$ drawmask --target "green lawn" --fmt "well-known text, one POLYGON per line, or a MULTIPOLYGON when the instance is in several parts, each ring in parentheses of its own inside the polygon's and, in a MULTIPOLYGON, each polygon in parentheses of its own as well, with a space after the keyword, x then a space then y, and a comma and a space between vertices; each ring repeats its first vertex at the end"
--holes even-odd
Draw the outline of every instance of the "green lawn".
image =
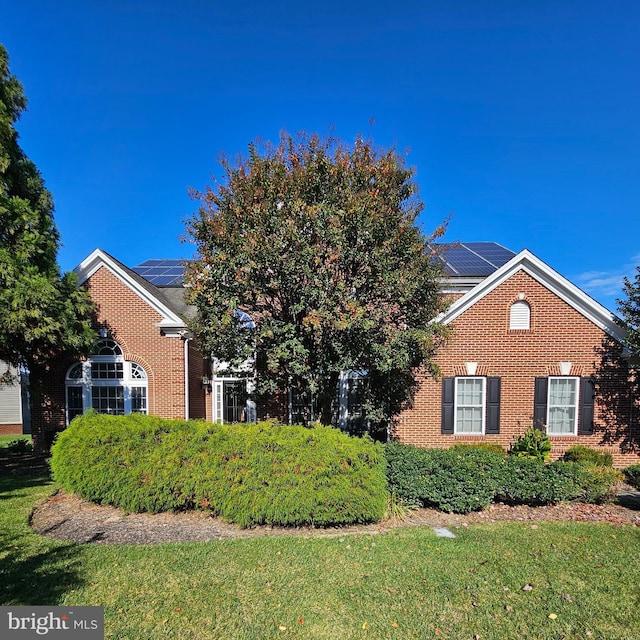
POLYGON ((31 435, 0 435, 0 449, 5 448, 11 442, 18 440, 24 440, 29 443, 33 442, 31 441, 31 435))
POLYGON ((0 603, 9 604, 105 605, 106 638, 153 639, 268 639, 433 638, 497 640, 598 638, 605 640, 640 638, 640 530, 631 526, 615 527, 607 524, 539 523, 536 530, 528 523, 478 525, 456 530, 457 539, 437 538, 430 529, 404 528, 386 534, 307 539, 299 537, 259 538, 232 541, 149 546, 74 545, 52 541, 32 533, 27 524, 33 506, 51 492, 53 486, 44 478, 0 479, 0 603))

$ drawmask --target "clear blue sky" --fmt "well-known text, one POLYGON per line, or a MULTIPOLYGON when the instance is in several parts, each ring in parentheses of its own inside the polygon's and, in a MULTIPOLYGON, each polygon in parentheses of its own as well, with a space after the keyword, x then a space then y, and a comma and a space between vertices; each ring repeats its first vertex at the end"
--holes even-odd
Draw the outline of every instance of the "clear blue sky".
POLYGON ((236 155, 258 136, 275 141, 280 130, 334 133, 351 142, 359 132, 385 147, 394 145, 414 168, 426 207, 420 223, 428 233, 451 214, 446 240, 495 241, 513 250, 528 249, 613 311, 623 275, 632 275, 640 257, 640 4, 636 1, 425 1, 287 0, 256 1, 172 0, 0 0, 0 40, 9 50, 11 69, 24 85, 30 108, 18 124, 22 147, 39 168, 56 202, 56 221, 64 244, 58 256, 63 270, 71 269, 98 246, 132 267, 148 258, 190 257, 195 247, 180 242, 185 220, 198 206, 186 195, 189 187, 202 189, 219 170, 218 154, 236 155))

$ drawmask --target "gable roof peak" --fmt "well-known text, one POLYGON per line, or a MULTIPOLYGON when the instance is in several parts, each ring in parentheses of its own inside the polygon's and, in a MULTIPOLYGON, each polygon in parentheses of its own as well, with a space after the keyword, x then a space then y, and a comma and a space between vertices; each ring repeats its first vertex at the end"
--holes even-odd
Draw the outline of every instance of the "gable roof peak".
POLYGON ((442 314, 438 317, 438 321, 448 324, 519 271, 525 272, 597 326, 618 340, 624 340, 625 332, 614 314, 544 262, 527 249, 523 250, 457 300, 442 314))
POLYGON ((181 315, 182 309, 178 309, 176 304, 172 304, 171 300, 156 287, 105 251, 97 248, 74 269, 80 286, 85 282, 102 267, 108 270, 126 286, 156 311, 163 319, 156 325, 167 335, 177 335, 187 327, 181 315))

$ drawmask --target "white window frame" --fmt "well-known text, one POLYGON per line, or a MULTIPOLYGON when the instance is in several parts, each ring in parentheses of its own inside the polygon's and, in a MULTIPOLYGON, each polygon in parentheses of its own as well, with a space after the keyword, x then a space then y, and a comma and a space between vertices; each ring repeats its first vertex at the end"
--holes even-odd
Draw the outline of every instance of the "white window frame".
MULTIPOLYGON (((359 370, 340 371, 339 386, 339 411, 338 420, 339 428, 344 431, 349 431, 350 422, 355 418, 350 411, 350 386, 355 382, 360 382, 366 379, 367 372, 359 370)), ((366 423, 366 417, 361 408, 359 417, 366 423)), ((358 404, 362 405, 362 399, 361 397, 358 404)))
POLYGON ((480 436, 485 435, 486 427, 487 397, 487 378, 484 376, 455 376, 454 395, 454 435, 475 436, 480 436), (480 405, 461 405, 458 400, 458 392, 459 382, 468 380, 480 381, 482 386, 482 401, 480 405), (458 424, 458 408, 481 408, 481 431, 460 431, 458 424))
POLYGON ((125 360, 117 343, 112 341, 102 340, 99 344, 110 342, 114 345, 114 355, 98 355, 92 356, 85 361, 74 363, 67 371, 65 379, 65 403, 66 423, 69 425, 68 388, 82 388, 82 397, 83 413, 93 407, 92 389, 96 387, 106 388, 111 387, 117 387, 123 389, 123 407, 124 415, 132 413, 132 409, 134 400, 132 390, 138 388, 144 389, 144 408, 135 412, 148 414, 148 404, 149 400, 148 387, 148 377, 146 372, 140 364, 133 361, 125 360), (92 378, 92 365, 100 363, 122 365, 122 377, 92 378), (80 375, 77 375, 77 367, 81 368, 80 375))
MULTIPOLYGON (((350 413, 350 387, 355 382, 360 382, 366 379, 367 374, 367 370, 342 370, 339 375, 337 390, 337 426, 344 431, 348 431, 354 416, 350 413)), ((289 387, 288 392, 289 425, 293 423, 294 409, 294 388, 289 387)), ((314 398, 310 395, 309 413, 311 422, 319 418, 314 398)), ((360 416, 367 427, 366 416, 361 408, 360 416)), ((360 400, 359 404, 363 404, 360 400)))
POLYGON ((547 409, 546 418, 547 434, 550 436, 577 436, 578 432, 578 425, 580 405, 580 378, 576 376, 549 376, 548 380, 547 399, 547 409), (551 401, 552 386, 554 381, 573 381, 575 385, 575 403, 572 405, 560 405, 556 404, 552 406, 551 401), (574 408, 573 428, 571 432, 561 432, 553 431, 550 418, 551 410, 555 408, 574 408))
POLYGON ((244 413, 245 417, 244 422, 256 422, 257 418, 256 409, 256 404, 251 395, 254 385, 253 380, 234 376, 217 376, 212 379, 212 391, 211 395, 212 407, 212 422, 221 424, 224 423, 224 387, 225 383, 244 383, 246 386, 246 392, 247 396, 244 413))

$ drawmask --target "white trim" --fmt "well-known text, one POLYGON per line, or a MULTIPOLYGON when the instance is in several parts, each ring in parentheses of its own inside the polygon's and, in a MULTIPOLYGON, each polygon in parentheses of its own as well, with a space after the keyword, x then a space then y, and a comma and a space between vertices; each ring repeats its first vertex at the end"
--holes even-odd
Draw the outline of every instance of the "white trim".
MULTIPOLYGON (((547 431, 547 435, 556 437, 569 436, 574 436, 578 435, 578 424, 580 409, 580 378, 576 376, 548 376, 547 395, 546 421, 547 431), (555 432, 551 431, 551 425, 549 416, 551 407, 550 399, 552 382, 555 380, 572 380, 575 384, 575 403, 572 405, 575 411, 573 423, 573 429, 571 433, 561 432, 555 432)), ((555 407, 560 406, 570 406, 568 405, 554 405, 555 407)))
POLYGON ((449 308, 434 320, 445 325, 453 321, 468 309, 518 272, 522 270, 548 289, 598 327, 618 340, 623 341, 625 337, 625 331, 616 321, 616 316, 576 286, 530 252, 525 249, 463 296, 451 304, 449 308))
POLYGON ((255 407, 255 402, 248 397, 252 392, 255 386, 254 382, 251 378, 239 377, 237 375, 221 376, 214 375, 211 379, 212 390, 211 394, 212 410, 212 422, 222 424, 224 421, 224 382, 244 382, 247 395, 245 410, 245 417, 247 422, 256 422, 255 407))
POLYGON ((67 426, 69 423, 68 388, 82 388, 83 413, 93 406, 92 387, 119 387, 123 389, 123 406, 125 415, 132 413, 132 403, 131 388, 145 388, 145 409, 142 413, 149 414, 148 374, 142 365, 132 360, 125 360, 123 356, 92 356, 86 360, 72 364, 67 370, 65 377, 65 414, 67 426), (101 363, 122 363, 122 378, 93 378, 91 373, 92 363, 101 363), (70 378, 69 373, 79 365, 82 369, 82 376, 78 378, 70 378), (144 378, 133 377, 132 370, 134 364, 144 373, 144 378))
POLYGON ((186 323, 162 302, 143 287, 112 258, 100 249, 96 249, 74 269, 80 285, 85 282, 102 267, 106 268, 133 292, 163 317, 160 322, 155 325, 162 330, 167 337, 181 337, 180 331, 186 329, 186 323))
POLYGON ((509 329, 521 331, 530 330, 531 326, 530 319, 531 321, 531 309, 529 304, 524 300, 518 300, 511 304, 510 310, 509 329))
POLYGON ((190 391, 189 386, 189 362, 188 343, 190 338, 184 336, 184 385, 185 407, 185 420, 189 420, 190 416, 190 400, 189 395, 190 391))
POLYGON ((8 383, 0 383, 0 425, 17 424, 23 425, 22 396, 22 377, 19 371, 14 367, 2 362, 0 365, 0 374, 6 368, 14 378, 8 383))
MULTIPOLYGON (((486 429, 487 397, 487 378, 484 376, 456 376, 454 379, 454 410, 453 414, 454 424, 454 435, 477 436, 485 435, 486 429), (458 399, 458 384, 460 380, 480 380, 482 385, 481 421, 481 432, 458 431, 458 410, 459 406, 458 399)), ((465 406, 472 406, 470 405, 462 405, 465 406)))

